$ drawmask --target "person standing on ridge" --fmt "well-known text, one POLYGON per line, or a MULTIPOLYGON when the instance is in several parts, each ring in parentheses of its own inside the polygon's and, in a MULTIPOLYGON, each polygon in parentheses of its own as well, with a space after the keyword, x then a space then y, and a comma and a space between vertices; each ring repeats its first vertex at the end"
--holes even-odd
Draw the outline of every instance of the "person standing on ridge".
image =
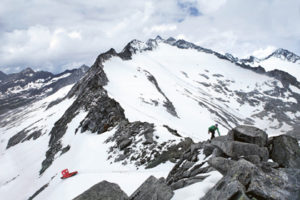
POLYGON ((217 130, 219 137, 220 135, 220 133, 218 128, 218 124, 217 124, 210 126, 208 129, 208 134, 212 133, 210 134, 212 134, 211 137, 211 141, 214 137, 215 139, 215 131, 217 130))

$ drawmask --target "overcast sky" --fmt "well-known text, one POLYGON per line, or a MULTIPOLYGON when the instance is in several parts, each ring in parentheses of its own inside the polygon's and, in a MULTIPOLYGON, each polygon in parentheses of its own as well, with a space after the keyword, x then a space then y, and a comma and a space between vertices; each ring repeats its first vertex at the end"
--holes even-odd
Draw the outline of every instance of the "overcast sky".
POLYGON ((159 35, 166 39, 171 36, 178 39, 182 38, 201 46, 212 49, 221 53, 229 52, 238 57, 245 57, 250 55, 263 56, 280 47, 290 50, 300 56, 300 0, 143 0, 33 0, 0 0, 0 71, 7 73, 17 72, 26 67, 30 67, 36 70, 44 70, 56 73, 69 68, 77 67, 84 63, 91 66, 99 54, 113 47, 119 52, 131 39, 138 39, 144 41, 159 35))

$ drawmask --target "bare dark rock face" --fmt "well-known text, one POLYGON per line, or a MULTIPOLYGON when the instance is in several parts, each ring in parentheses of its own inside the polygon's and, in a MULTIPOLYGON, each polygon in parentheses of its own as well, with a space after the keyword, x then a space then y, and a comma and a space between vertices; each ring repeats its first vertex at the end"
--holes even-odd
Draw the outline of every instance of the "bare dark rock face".
POLYGON ((31 139, 35 140, 41 136, 42 134, 41 130, 29 130, 23 129, 23 130, 19 132, 15 135, 10 138, 7 145, 7 149, 18 144, 27 140, 31 140, 31 139))
POLYGON ((103 181, 93 186, 72 200, 128 200, 128 198, 127 194, 123 191, 121 189, 117 184, 108 182, 107 181, 103 181))

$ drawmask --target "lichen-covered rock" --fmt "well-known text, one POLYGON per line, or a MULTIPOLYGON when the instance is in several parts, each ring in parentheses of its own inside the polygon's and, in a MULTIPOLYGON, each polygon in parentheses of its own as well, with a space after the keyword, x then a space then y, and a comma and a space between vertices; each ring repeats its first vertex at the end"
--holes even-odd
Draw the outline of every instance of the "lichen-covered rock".
POLYGON ((300 168, 300 148, 296 139, 290 136, 286 135, 281 135, 279 136, 273 137, 270 144, 269 143, 270 154, 270 158, 274 160, 276 162, 282 167, 295 168, 300 168))
POLYGON ((267 145, 268 139, 267 134, 263 131, 255 127, 251 126, 240 125, 231 130, 229 134, 232 138, 233 136, 233 140, 243 142, 254 144, 259 145, 257 146, 263 147, 267 145))
POLYGON ((128 197, 125 192, 122 191, 120 187, 116 184, 105 181, 103 181, 93 186, 72 200, 126 200, 129 198, 128 197))
POLYGON ((171 188, 166 184, 164 179, 163 178, 157 179, 153 176, 150 176, 129 198, 131 200, 170 200, 174 194, 171 188))

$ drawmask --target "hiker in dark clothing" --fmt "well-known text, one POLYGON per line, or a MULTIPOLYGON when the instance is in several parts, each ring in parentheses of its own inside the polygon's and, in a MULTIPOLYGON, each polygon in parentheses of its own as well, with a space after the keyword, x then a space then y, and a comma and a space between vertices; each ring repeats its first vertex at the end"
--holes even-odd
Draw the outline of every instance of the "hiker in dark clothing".
POLYGON ((215 139, 215 131, 217 130, 219 137, 220 135, 220 133, 218 128, 218 124, 217 124, 210 126, 208 130, 208 134, 212 133, 211 134, 211 141, 214 137, 215 139))

